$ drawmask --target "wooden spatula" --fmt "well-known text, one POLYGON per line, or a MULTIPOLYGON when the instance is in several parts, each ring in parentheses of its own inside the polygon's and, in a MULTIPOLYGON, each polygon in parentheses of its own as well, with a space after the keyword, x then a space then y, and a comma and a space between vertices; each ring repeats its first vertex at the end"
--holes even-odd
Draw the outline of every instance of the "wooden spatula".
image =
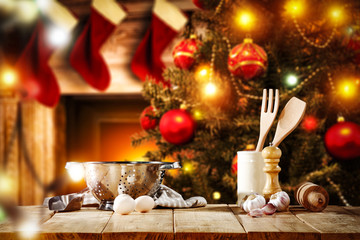
POLYGON ((272 145, 276 147, 296 128, 302 119, 305 113, 306 103, 303 101, 295 97, 292 97, 287 103, 281 113, 279 117, 275 134, 274 138, 272 142, 272 145))

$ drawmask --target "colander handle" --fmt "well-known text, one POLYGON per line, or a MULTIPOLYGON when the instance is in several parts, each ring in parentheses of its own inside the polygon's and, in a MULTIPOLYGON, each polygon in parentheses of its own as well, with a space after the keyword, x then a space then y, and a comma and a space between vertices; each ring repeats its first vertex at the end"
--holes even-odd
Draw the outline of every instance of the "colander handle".
POLYGON ((160 170, 163 170, 176 169, 182 168, 181 164, 178 162, 175 162, 171 163, 164 163, 164 164, 160 166, 160 170))

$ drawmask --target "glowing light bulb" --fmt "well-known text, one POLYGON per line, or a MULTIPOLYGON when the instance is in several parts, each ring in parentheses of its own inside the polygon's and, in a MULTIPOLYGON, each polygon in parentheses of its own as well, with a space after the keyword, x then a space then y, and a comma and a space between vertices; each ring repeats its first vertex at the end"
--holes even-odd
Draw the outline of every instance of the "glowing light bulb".
POLYGON ((296 76, 292 74, 291 74, 287 76, 285 82, 287 86, 292 87, 296 86, 298 84, 298 80, 297 76, 296 76))
POLYGON ((67 170, 70 177, 73 181, 77 182, 83 179, 85 174, 84 168, 82 164, 80 163, 72 162, 68 162, 65 167, 67 170))
POLYGON ((330 9, 330 16, 333 20, 333 21, 337 23, 343 20, 344 16, 342 9, 338 7, 334 7, 330 9))
POLYGON ((210 82, 211 83, 208 83, 205 87, 204 92, 205 90, 205 95, 211 96, 215 95, 217 89, 216 88, 215 84, 214 84, 210 82))
POLYGON ((349 81, 345 81, 340 84, 339 89, 340 94, 345 98, 351 98, 355 96, 357 91, 355 82, 349 81))
POLYGON ((193 113, 193 116, 195 120, 199 120, 203 119, 203 115, 202 114, 199 110, 195 110, 193 113))
POLYGON ((221 193, 217 191, 213 192, 212 196, 214 200, 219 200, 221 197, 221 193))
POLYGON ((288 13, 294 16, 299 16, 303 13, 304 7, 304 2, 300 0, 291 0, 286 4, 285 8, 288 13))
POLYGON ((47 38, 50 44, 57 47, 64 46, 69 42, 70 38, 70 33, 64 29, 63 29, 59 27, 52 27, 54 28, 50 28, 47 34, 47 38))
POLYGON ((209 78, 210 70, 210 66, 206 65, 201 65, 200 68, 199 66, 195 72, 195 75, 196 79, 201 80, 208 80, 209 78))
POLYGON ((15 85, 17 81, 17 76, 15 72, 9 69, 7 70, 5 70, 2 75, 2 80, 3 84, 10 87, 15 85))
POLYGON ((207 76, 208 74, 208 70, 207 69, 203 69, 198 73, 202 76, 207 76))
POLYGON ((193 167, 191 163, 189 162, 187 162, 183 164, 182 169, 183 169, 185 173, 191 173, 193 171, 193 167))
POLYGON ((253 25, 254 20, 254 16, 249 12, 246 12, 244 11, 239 13, 236 20, 239 25, 244 28, 251 28, 253 25))
POLYGON ((334 18, 338 18, 342 15, 341 14, 340 10, 336 9, 332 11, 331 14, 334 18))

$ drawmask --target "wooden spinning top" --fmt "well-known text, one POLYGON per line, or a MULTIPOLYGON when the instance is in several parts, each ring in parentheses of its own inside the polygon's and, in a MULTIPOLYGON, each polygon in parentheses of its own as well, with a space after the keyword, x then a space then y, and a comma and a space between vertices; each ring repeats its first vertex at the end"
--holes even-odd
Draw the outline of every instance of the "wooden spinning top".
POLYGON ((322 187, 313 183, 309 182, 305 182, 298 187, 295 194, 295 198, 299 204, 303 206, 305 208, 311 211, 317 212, 321 211, 327 207, 329 200, 329 196, 326 190, 322 187))
POLYGON ((278 147, 271 146, 264 148, 262 151, 262 155, 264 159, 265 165, 263 169, 266 175, 266 179, 265 186, 263 190, 263 194, 267 202, 269 200, 272 194, 282 191, 279 183, 278 176, 278 175, 281 170, 281 169, 278 165, 279 161, 280 163, 280 158, 282 154, 281 150, 278 147))

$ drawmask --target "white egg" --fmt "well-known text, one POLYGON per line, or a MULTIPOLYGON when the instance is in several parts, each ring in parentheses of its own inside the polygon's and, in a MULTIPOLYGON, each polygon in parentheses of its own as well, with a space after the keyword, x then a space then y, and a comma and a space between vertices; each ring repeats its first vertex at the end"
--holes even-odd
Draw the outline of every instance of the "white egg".
POLYGON ((113 209, 115 212, 116 213, 124 215, 129 214, 134 211, 135 207, 135 200, 130 196, 126 194, 123 194, 119 195, 115 198, 113 206, 113 209))
POLYGON ((138 212, 147 212, 154 208, 155 204, 154 200, 150 196, 144 195, 146 196, 141 196, 137 198, 136 197, 135 204, 135 210, 138 212))

